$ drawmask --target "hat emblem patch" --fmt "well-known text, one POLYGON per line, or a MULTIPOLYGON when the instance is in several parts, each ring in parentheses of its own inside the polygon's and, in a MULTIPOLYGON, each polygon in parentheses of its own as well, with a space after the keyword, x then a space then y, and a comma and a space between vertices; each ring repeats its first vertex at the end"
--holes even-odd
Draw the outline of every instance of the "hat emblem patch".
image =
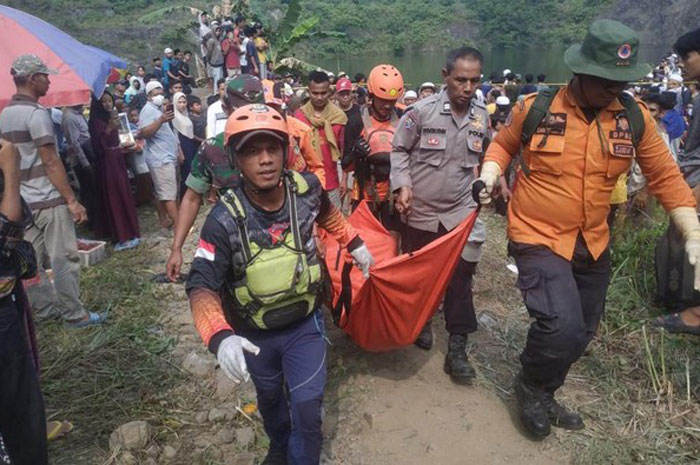
POLYGON ((629 59, 632 54, 632 49, 631 45, 626 43, 620 46, 617 51, 617 54, 620 59, 625 60, 629 59))

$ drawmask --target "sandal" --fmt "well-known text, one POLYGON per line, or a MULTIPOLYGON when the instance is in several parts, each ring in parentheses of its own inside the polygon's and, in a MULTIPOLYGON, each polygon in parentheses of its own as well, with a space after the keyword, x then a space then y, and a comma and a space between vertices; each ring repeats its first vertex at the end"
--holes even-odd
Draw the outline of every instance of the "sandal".
POLYGON ((102 313, 88 312, 88 319, 84 320, 83 319, 73 322, 67 321, 65 324, 66 327, 71 328, 82 328, 90 326, 100 325, 106 321, 107 317, 107 312, 102 313))
POLYGON ((68 421, 48 421, 47 424, 47 439, 51 441, 59 439, 65 436, 72 431, 74 427, 73 424, 68 421))
POLYGON ((682 319, 678 313, 674 313, 669 315, 661 316, 652 322, 653 326, 665 329, 668 333, 683 333, 696 335, 700 335, 700 325, 696 326, 690 326, 684 323, 682 319))

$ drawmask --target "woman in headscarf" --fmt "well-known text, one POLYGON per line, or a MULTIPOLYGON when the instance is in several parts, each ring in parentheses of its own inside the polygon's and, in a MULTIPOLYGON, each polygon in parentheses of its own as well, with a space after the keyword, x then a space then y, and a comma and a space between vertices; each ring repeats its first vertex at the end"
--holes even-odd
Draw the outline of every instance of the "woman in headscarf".
POLYGON ((132 76, 130 80, 130 84, 129 88, 125 91, 124 98, 125 103, 128 105, 130 104, 134 96, 145 91, 141 87, 141 82, 137 76, 132 76))
POLYGON ((195 139, 193 122, 189 117, 187 106, 187 98, 184 93, 178 92, 173 96, 174 118, 172 123, 179 140, 180 146, 184 156, 184 160, 180 168, 180 198, 184 194, 186 187, 185 182, 190 172, 191 164, 194 157, 199 147, 199 142, 195 139))
POLYGON ((120 144, 119 129, 120 125, 119 117, 114 108, 114 97, 106 90, 99 101, 93 96, 90 115, 89 127, 92 145, 97 159, 96 176, 98 184, 101 188, 100 202, 102 209, 101 231, 103 236, 108 237, 115 243, 115 251, 125 250, 138 246, 140 242, 140 234, 135 205, 131 192, 125 159, 125 154, 120 144))

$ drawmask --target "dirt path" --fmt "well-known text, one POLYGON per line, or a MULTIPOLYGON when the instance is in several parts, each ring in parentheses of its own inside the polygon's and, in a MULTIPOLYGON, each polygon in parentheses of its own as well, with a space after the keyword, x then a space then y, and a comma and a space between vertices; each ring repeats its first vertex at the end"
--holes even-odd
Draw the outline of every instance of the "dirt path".
MULTIPOLYGON (((505 301, 517 306, 519 299, 513 286, 514 276, 506 269, 501 237, 496 237, 486 251, 476 283, 476 301, 482 323, 480 331, 470 338, 471 357, 480 375, 474 387, 453 385, 442 369, 447 337, 440 314, 435 319, 436 340, 433 350, 428 352, 412 347, 381 354, 363 352, 326 317, 330 342, 329 375, 325 404, 323 465, 440 464, 564 464, 572 461, 557 443, 558 432, 549 440, 538 443, 523 438, 511 419, 509 383, 516 368, 514 355, 527 322, 525 315, 506 311, 505 301)), ((148 447, 131 453, 135 460, 114 453, 98 462, 119 465, 136 464, 221 464, 252 465, 260 462, 268 445, 258 413, 245 417, 238 409, 256 402, 252 383, 237 387, 229 382, 217 367, 213 356, 206 351, 194 329, 183 286, 166 284, 157 289, 162 298, 161 319, 164 333, 175 341, 170 360, 185 373, 185 382, 172 387, 166 396, 178 400, 156 427, 158 431, 148 447)), ((145 244, 156 259, 149 268, 154 272, 160 272, 171 240, 156 236, 145 244)), ((204 215, 201 214, 184 248, 185 259, 192 256, 204 215)))
MULTIPOLYGON (((447 341, 442 314, 437 314, 433 326, 437 338, 432 350, 427 352, 415 347, 379 354, 363 352, 337 328, 330 328, 331 349, 330 380, 327 394, 326 441, 325 456, 329 464, 375 465, 392 464, 406 465, 431 463, 446 465, 470 463, 481 464, 533 464, 541 465, 570 463, 569 454, 560 448, 556 438, 565 433, 556 432, 549 441, 535 442, 526 439, 514 425, 511 406, 510 381, 517 368, 515 354, 527 324, 526 313, 507 309, 504 303, 512 304, 515 310, 522 306, 514 282, 514 275, 506 269, 503 233, 497 233, 488 242, 476 281, 475 299, 481 323, 479 332, 470 337, 470 356, 480 375, 474 387, 455 385, 442 370, 447 341)), ((502 225, 500 219, 491 217, 493 229, 497 231, 502 225)))
POLYGON ((559 464, 568 462, 561 453, 552 452, 550 443, 536 443, 526 440, 515 427, 502 400, 482 386, 466 387, 453 384, 442 370, 445 337, 439 337, 438 348, 428 353, 416 348, 411 348, 386 354, 362 354, 352 347, 350 341, 338 341, 335 350, 355 358, 354 363, 361 367, 341 389, 338 396, 335 423, 329 424, 331 439, 328 444, 328 455, 332 463, 362 465, 405 464, 423 464, 427 462, 444 465, 471 463, 486 464, 559 464))

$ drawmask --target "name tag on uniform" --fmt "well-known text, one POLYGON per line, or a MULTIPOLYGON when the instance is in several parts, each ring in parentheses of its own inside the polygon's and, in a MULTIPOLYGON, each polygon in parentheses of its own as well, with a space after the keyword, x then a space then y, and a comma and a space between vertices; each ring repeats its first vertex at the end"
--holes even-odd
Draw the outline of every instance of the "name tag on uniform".
POLYGON ((547 121, 543 121, 536 129, 536 134, 562 135, 565 135, 567 122, 567 113, 551 113, 547 121))
POLYGON ((431 150, 444 150, 446 147, 446 128, 436 128, 424 127, 422 130, 420 142, 420 148, 431 150))
POLYGON ((628 158, 632 158, 635 154, 635 150, 633 145, 621 143, 613 143, 613 155, 619 157, 628 158))

